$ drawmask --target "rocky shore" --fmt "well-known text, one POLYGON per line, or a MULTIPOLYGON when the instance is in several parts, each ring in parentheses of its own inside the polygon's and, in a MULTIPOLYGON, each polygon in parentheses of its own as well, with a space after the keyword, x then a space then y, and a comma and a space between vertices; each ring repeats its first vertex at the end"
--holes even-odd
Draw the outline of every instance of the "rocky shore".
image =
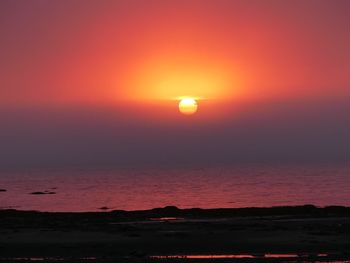
POLYGON ((0 262, 28 262, 38 260, 42 262, 196 262, 334 262, 347 262, 350 258, 350 208, 336 206, 320 208, 310 205, 291 207, 212 209, 179 209, 173 206, 140 211, 124 211, 73 213, 53 213, 30 211, 0 210, 0 262))

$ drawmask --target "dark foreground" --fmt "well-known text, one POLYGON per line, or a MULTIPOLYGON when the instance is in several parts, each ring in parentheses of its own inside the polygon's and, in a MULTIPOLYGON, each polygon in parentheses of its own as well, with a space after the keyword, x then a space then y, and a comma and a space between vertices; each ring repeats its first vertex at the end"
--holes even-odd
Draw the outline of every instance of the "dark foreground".
POLYGON ((217 262, 346 262, 350 261, 350 207, 333 207, 319 208, 309 205, 296 207, 252 208, 234 209, 179 209, 172 207, 142 211, 124 211, 77 213, 49 213, 9 210, 0 210, 0 262, 26 262, 30 261, 51 262, 217 262))

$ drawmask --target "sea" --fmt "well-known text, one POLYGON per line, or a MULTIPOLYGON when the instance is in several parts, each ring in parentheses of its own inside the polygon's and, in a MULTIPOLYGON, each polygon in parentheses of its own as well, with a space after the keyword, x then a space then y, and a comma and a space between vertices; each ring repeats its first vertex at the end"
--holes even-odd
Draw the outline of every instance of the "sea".
POLYGON ((168 206, 175 206, 179 208, 225 208, 288 206, 310 204, 322 207, 331 205, 350 206, 350 165, 239 165, 241 166, 224 167, 197 168, 125 169, 108 168, 102 169, 83 169, 79 168, 59 169, 37 169, 14 171, 0 171, 0 209, 36 210, 38 211, 67 212, 126 210, 142 210, 168 206))

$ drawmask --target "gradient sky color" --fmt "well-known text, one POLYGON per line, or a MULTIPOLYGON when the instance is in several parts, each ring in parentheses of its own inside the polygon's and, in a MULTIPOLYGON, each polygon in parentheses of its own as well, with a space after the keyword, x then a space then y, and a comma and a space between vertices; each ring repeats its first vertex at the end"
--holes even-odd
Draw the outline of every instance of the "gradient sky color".
POLYGON ((302 162, 347 161, 350 155, 350 33, 350 2, 345 0, 321 1, 195 0, 44 1, 4 0, 0 2, 0 163, 1 167, 24 166, 107 165, 196 165, 249 162, 280 161, 302 162), (190 117, 180 115, 177 110, 177 96, 189 96, 200 97, 198 113, 190 117))

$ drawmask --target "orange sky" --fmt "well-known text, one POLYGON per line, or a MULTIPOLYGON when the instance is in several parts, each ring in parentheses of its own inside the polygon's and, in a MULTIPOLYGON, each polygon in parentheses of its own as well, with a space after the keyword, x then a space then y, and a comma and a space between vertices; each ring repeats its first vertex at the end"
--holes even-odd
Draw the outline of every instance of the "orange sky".
POLYGON ((237 1, 179 0, 159 1, 134 0, 130 1, 88 1, 80 2, 40 1, 22 2, 2 1, 0 31, 2 37, 0 52, 0 101, 2 105, 18 106, 28 104, 34 105, 87 104, 117 104, 119 100, 140 103, 170 100, 180 96, 191 96, 215 100, 244 100, 272 98, 342 96, 349 95, 350 36, 347 31, 350 21, 347 11, 350 7, 348 1, 282 1, 237 1))

